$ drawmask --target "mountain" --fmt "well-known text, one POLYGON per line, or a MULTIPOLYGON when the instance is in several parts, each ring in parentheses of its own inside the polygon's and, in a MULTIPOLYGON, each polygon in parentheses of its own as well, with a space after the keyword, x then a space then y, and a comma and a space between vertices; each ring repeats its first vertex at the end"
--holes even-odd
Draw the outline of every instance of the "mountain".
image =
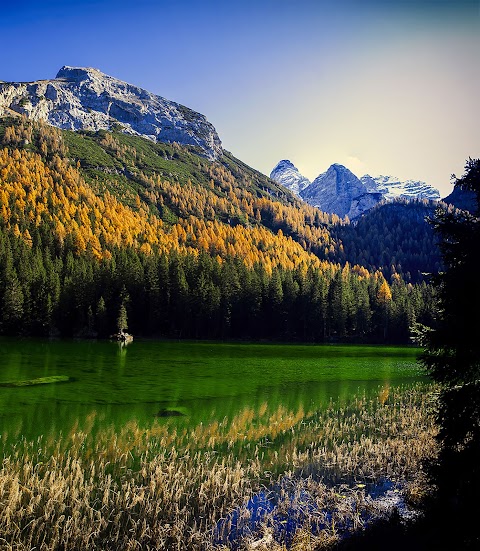
POLYGON ((119 130, 126 133, 140 135, 154 141, 196 146, 208 159, 217 159, 222 153, 221 142, 213 125, 206 120, 205 116, 179 104, 153 94, 141 88, 121 81, 105 74, 96 69, 64 66, 59 71, 55 79, 30 82, 0 82, 0 116, 19 113, 34 121, 44 121, 61 129, 78 130, 119 130))
POLYGON ((383 194, 385 199, 403 198, 410 199, 417 199, 440 200, 440 195, 439 191, 428 184, 421 181, 410 180, 402 181, 393 176, 379 176, 373 177, 367 174, 360 178, 362 182, 366 185, 368 189, 375 190, 383 194))
POLYGON ((270 178, 282 185, 291 191, 297 196, 300 197, 302 191, 307 187, 311 185, 311 182, 306 177, 302 176, 296 167, 288 160, 281 160, 274 168, 270 174, 270 178))
POLYGON ((412 296, 419 305, 414 313, 421 323, 428 312, 428 296, 421 288, 412 292, 403 280, 396 280, 386 332, 382 324, 385 317, 384 295, 389 296, 389 285, 382 273, 338 262, 342 248, 330 232, 340 221, 295 198, 291 193, 226 152, 215 162, 193 152, 190 147, 163 143, 115 131, 68 131, 18 117, 0 118, 0 334, 45 335, 92 337, 112 334, 118 327, 119 315, 127 313, 128 328, 133 334, 179 338, 227 339, 232 338, 316 341, 354 339, 405 341, 408 336, 406 309, 412 296))
POLYGON ((355 219, 376 205, 383 199, 389 200, 398 198, 407 199, 417 199, 440 200, 439 191, 424 182, 412 180, 402 181, 392 176, 380 176, 374 177, 367 175, 359 178, 342 165, 334 164, 325 172, 319 175, 312 183, 300 173, 296 167, 288 160, 281 160, 270 174, 270 178, 282 185, 310 204, 328 213, 336 214, 341 217, 347 216, 351 219, 355 219))
POLYGON ((17 116, 0 118, 0 144, 3 148, 5 175, 19 185, 12 185, 0 173, 0 224, 5 220, 12 227, 9 218, 12 213, 21 234, 38 232, 36 209, 41 208, 49 237, 58 237, 62 242, 69 235, 76 255, 89 248, 98 258, 112 255, 112 246, 158 251, 178 250, 184 253, 201 250, 219 258, 232 254, 252 266, 256 262, 272 267, 281 266, 320 265, 321 260, 335 253, 336 247, 327 228, 339 218, 325 214, 297 199, 287 190, 225 151, 217 161, 211 161, 191 147, 152 141, 145 138, 116 131, 67 131, 17 116), (16 201, 31 185, 29 178, 19 174, 19 158, 28 165, 28 172, 42 174, 35 186, 43 196, 54 194, 53 203, 46 211, 35 203, 36 194, 28 194, 26 204, 21 200, 22 212, 17 212, 16 201), (69 204, 69 182, 75 183, 78 206, 69 204), (68 186, 64 191, 52 190, 52 177, 68 186), (70 209, 77 213, 84 209, 86 218, 71 220, 70 209), (129 227, 119 232, 112 229, 124 223, 129 227), (115 209, 107 208, 105 201, 115 209))
POLYGON ((338 164, 332 164, 327 171, 320 175, 306 188, 301 193, 301 197, 308 203, 326 212, 335 214, 341 217, 347 216, 351 219, 356 218, 377 204, 382 198, 382 193, 369 191, 366 185, 360 180, 348 169, 342 165, 338 164))

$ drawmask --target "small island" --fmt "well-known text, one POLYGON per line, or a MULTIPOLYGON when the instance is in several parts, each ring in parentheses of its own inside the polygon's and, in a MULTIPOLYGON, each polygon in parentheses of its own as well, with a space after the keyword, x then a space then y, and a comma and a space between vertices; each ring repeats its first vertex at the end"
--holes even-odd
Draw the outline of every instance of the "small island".
POLYGON ((131 343, 133 340, 133 335, 130 334, 122 330, 121 330, 117 333, 113 334, 110 338, 119 342, 126 344, 131 343))
POLYGON ((117 333, 110 336, 110 339, 115 340, 123 344, 130 344, 133 340, 133 335, 128 333, 128 324, 127 313, 125 303, 128 299, 124 297, 120 306, 118 315, 117 320, 117 333))

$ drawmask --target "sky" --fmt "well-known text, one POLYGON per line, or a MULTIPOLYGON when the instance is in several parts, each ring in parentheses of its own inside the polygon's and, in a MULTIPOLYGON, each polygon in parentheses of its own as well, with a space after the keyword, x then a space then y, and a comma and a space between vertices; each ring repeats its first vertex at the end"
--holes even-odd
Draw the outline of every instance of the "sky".
POLYGON ((0 1, 0 34, 3 46, 0 61, 0 81, 29 81, 54 77, 62 65, 95 67, 106 73, 201 112, 216 127, 225 148, 246 163, 268 175, 279 160, 290 159, 305 177, 313 179, 333 163, 344 164, 358 176, 388 174, 404 179, 422 180, 438 188, 443 198, 452 190, 451 175, 462 176, 467 158, 480 158, 480 0, 133 0, 51 0, 0 1))

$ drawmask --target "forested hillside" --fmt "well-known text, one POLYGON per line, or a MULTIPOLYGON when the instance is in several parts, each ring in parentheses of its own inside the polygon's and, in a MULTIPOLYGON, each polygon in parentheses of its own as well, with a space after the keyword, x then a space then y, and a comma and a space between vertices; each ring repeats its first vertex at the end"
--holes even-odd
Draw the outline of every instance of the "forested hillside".
POLYGON ((120 310, 126 309, 130 330, 136 334, 170 337, 218 338, 262 338, 312 340, 350 339, 408 341, 408 326, 417 319, 426 322, 431 310, 431 289, 424 284, 412 286, 395 273, 387 280, 381 272, 344 262, 350 253, 345 253, 340 220, 298 201, 286 190, 226 153, 219 162, 211 162, 196 154, 193 148, 151 142, 142 138, 103 131, 96 133, 68 132, 20 118, 0 121, 0 271, 1 333, 17 334, 105 336, 115 330, 120 310))
POLYGON ((362 265, 371 271, 380 270, 388 280, 395 274, 400 274, 405 281, 414 283, 422 281, 430 274, 438 273, 441 267, 441 260, 436 237, 426 218, 432 217, 437 207, 448 210, 448 205, 425 200, 413 200, 397 199, 393 201, 380 204, 361 217, 355 225, 349 224, 339 225, 332 228, 331 233, 342 245, 337 256, 339 261, 362 265))

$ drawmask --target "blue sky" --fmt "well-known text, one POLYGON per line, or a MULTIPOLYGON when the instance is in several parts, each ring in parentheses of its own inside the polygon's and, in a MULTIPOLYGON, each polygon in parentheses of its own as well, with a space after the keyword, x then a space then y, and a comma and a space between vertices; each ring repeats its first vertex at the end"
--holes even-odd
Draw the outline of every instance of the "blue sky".
POLYGON ((308 177, 313 178, 334 162, 342 163, 358 174, 393 174, 403 178, 422 179, 448 193, 451 172, 461 175, 466 157, 480 157, 480 132, 478 122, 478 99, 480 95, 480 7, 479 1, 398 0, 310 0, 138 1, 53 0, 42 2, 26 0, 22 2, 1 2, 0 35, 8 50, 0 58, 0 79, 7 81, 53 78, 61 65, 90 66, 202 112, 216 126, 225 147, 248 164, 268 174, 279 159, 288 158, 308 177))

